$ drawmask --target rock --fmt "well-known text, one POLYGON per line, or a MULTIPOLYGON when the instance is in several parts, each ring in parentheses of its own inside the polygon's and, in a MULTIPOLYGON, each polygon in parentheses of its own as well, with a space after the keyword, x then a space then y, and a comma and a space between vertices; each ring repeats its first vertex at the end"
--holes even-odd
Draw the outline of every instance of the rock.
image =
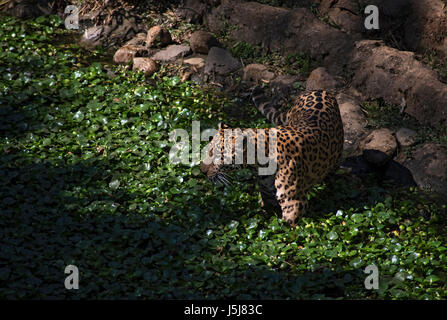
POLYGON ((357 6, 356 1, 350 0, 317 0, 314 2, 319 2, 319 10, 321 14, 328 14, 331 10, 332 9, 336 8, 343 9, 350 12, 354 13, 358 13, 357 10, 357 6))
POLYGON ((382 41, 372 40, 363 40, 356 43, 357 49, 349 66, 354 75, 351 85, 361 92, 364 100, 383 98, 388 103, 399 105, 404 101, 406 105, 405 112, 417 119, 420 123, 439 127, 447 125, 447 85, 438 80, 436 72, 430 69, 414 58, 414 54, 385 46, 382 41))
POLYGON ((175 10, 175 14, 180 18, 186 22, 196 24, 201 24, 203 16, 207 9, 207 5, 200 0, 186 0, 175 10))
POLYGON ((104 26, 94 26, 85 30, 80 41, 80 45, 85 48, 93 48, 97 46, 100 46, 102 43, 101 37, 104 30, 104 26))
POLYGON ((194 53, 199 53, 208 54, 209 51, 211 47, 219 47, 221 46, 217 39, 211 34, 208 32, 199 30, 193 33, 190 38, 190 44, 191 48, 194 53))
MULTIPOLYGON (((104 48, 116 50, 126 44, 135 45, 144 45, 145 38, 143 42, 144 35, 146 32, 147 27, 139 14, 133 11, 130 11, 122 7, 118 6, 113 10, 113 14, 111 16, 109 11, 104 8, 90 11, 89 9, 86 12, 79 14, 79 31, 93 34, 96 32, 90 32, 103 28, 95 41, 104 48)), ((60 1, 56 1, 55 6, 63 10, 57 3, 60 1)), ((90 37, 84 37, 85 38, 92 38, 90 37)))
POLYGON ((269 83, 278 96, 288 96, 295 86, 295 84, 303 80, 301 77, 293 75, 279 75, 269 83))
POLYGON ((115 29, 111 26, 113 30, 108 37, 104 41, 110 46, 120 46, 127 41, 131 40, 136 34, 140 32, 140 28, 135 24, 135 18, 131 17, 132 18, 124 18, 120 24, 115 29))
POLYGON ((321 15, 327 15, 330 21, 334 23, 342 29, 348 33, 360 33, 364 31, 363 20, 363 12, 361 12, 360 7, 356 1, 352 0, 324 0, 320 2, 319 10, 321 15))
POLYGON ((335 78, 330 75, 324 67, 319 67, 311 72, 306 82, 306 90, 334 90, 342 85, 334 79, 335 78))
MULTIPOLYGON (((398 45, 402 47, 407 47, 403 42, 405 27, 409 24, 413 23, 407 20, 407 19, 412 10, 410 2, 414 0, 395 0, 391 1, 387 0, 368 0, 368 2, 364 1, 362 9, 367 5, 376 5, 379 9, 379 30, 364 30, 363 32, 375 34, 374 38, 386 39, 392 35, 394 40, 398 41, 398 45), (389 30, 393 30, 391 34, 389 30)), ((364 13, 360 13, 361 16, 365 17, 364 13)))
MULTIPOLYGON (((395 0, 391 1, 387 0, 368 0, 368 4, 375 5, 379 8, 381 17, 380 20, 381 25, 383 21, 382 16, 393 18, 392 19, 398 20, 408 15, 409 13, 410 6, 409 2, 414 0, 395 0)), ((417 0, 415 1, 421 1, 417 0)))
POLYGON ((416 143, 417 133, 413 130, 406 128, 402 128, 397 131, 395 135, 397 141, 401 147, 409 147, 415 144, 416 143))
POLYGON ((200 57, 190 57, 192 58, 185 59, 183 62, 183 63, 191 65, 197 68, 198 69, 203 68, 205 65, 205 59, 200 57))
POLYGON ((169 31, 162 27, 158 25, 149 29, 147 33, 146 44, 149 48, 152 47, 163 47, 171 43, 172 41, 171 35, 170 35, 169 31))
POLYGON ((149 76, 156 72, 158 68, 157 64, 153 59, 145 57, 137 57, 133 59, 133 71, 138 70, 143 71, 147 77, 148 76, 149 76))
POLYGON ((95 22, 100 14, 101 14, 101 10, 98 9, 98 10, 89 11, 79 15, 79 26, 81 27, 85 26, 90 27, 96 24, 95 23, 95 22))
POLYGON ((336 7, 329 11, 328 15, 330 20, 340 27, 343 30, 349 33, 360 33, 364 30, 363 22, 363 18, 345 9, 343 9, 336 7))
POLYGON ((249 64, 243 69, 243 73, 242 80, 254 82, 258 83, 262 81, 270 81, 274 79, 275 78, 275 74, 274 73, 269 71, 267 67, 261 64, 249 64))
POLYGON ((215 74, 225 75, 229 73, 233 72, 240 68, 241 66, 240 62, 231 55, 227 50, 217 47, 212 47, 210 50, 206 60, 205 69, 205 74, 217 73, 215 74))
POLYGON ((103 31, 101 35, 101 38, 104 38, 101 41, 103 46, 108 44, 106 40, 110 38, 110 36, 114 31, 115 29, 112 27, 108 25, 105 25, 103 31))
POLYGON ((367 121, 366 117, 362 111, 359 101, 352 97, 342 93, 336 96, 339 107, 344 129, 344 144, 343 157, 345 158, 361 154, 360 145, 361 142, 368 133, 367 127, 367 121))
POLYGON ((447 149, 439 144, 426 143, 413 152, 411 158, 407 158, 400 163, 408 168, 411 172, 417 184, 422 187, 439 193, 445 195, 447 194, 447 149))
POLYGON ((49 15, 53 13, 53 7, 54 3, 50 3, 53 1, 45 0, 17 0, 13 1, 7 1, 2 3, 2 6, 6 5, 5 9, 6 13, 15 17, 23 19, 35 18, 44 15, 49 15))
POLYGON ((394 155, 397 149, 397 143, 395 138, 390 130, 386 128, 382 128, 371 132, 360 145, 363 152, 363 157, 369 162, 377 166, 381 166, 387 163, 394 155))
POLYGON ((144 33, 137 33, 136 36, 124 44, 126 45, 130 45, 145 46, 146 44, 147 35, 144 33))
POLYGON ((404 24, 405 32, 404 43, 409 48, 414 51, 424 52, 428 50, 435 50, 442 54, 444 57, 447 56, 447 13, 446 2, 439 0, 409 0, 407 5, 410 12, 407 19, 412 22, 404 24))
POLYGON ((309 9, 301 8, 289 9, 269 6, 253 2, 227 0, 221 2, 221 5, 214 9, 206 17, 209 29, 212 33, 227 32, 230 39, 247 42, 255 46, 261 45, 268 52, 278 51, 285 54, 295 54, 299 52, 304 53, 316 61, 321 65, 326 67, 331 74, 339 74, 348 60, 354 47, 354 39, 346 33, 330 26, 318 19, 309 9))
POLYGON ((117 50, 114 55, 113 59, 114 63, 119 64, 126 64, 133 60, 136 57, 140 57, 144 55, 147 55, 147 48, 143 46, 131 45, 126 45, 117 50))
POLYGON ((179 45, 171 45, 166 48, 158 52, 154 55, 152 57, 153 60, 158 61, 167 62, 174 61, 178 59, 183 57, 191 52, 191 50, 189 46, 179 45))
POLYGON ((98 45, 111 49, 117 49, 125 44, 136 45, 144 45, 140 34, 145 28, 144 24, 138 25, 136 16, 130 16, 130 14, 126 14, 124 9, 119 9, 113 13, 113 17, 106 17, 106 10, 96 10, 79 16, 79 23, 80 29, 84 31, 83 39, 81 41, 81 45, 88 48, 98 45))

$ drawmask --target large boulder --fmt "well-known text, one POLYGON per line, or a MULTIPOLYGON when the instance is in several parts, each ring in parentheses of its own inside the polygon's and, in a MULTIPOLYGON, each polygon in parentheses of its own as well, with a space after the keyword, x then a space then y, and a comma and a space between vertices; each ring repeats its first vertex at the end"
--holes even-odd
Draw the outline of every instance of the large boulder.
POLYGON ((447 85, 439 81, 435 72, 416 60, 412 52, 401 51, 384 45, 383 41, 369 40, 364 40, 356 43, 356 50, 350 67, 354 74, 351 84, 362 93, 364 100, 382 98, 387 102, 395 105, 406 104, 406 112, 415 118, 421 123, 436 126, 446 125, 447 117, 447 85))
POLYGON ((338 6, 332 7, 328 14, 329 19, 338 26, 344 31, 348 33, 361 33, 364 29, 363 21, 363 16, 358 14, 353 10, 346 8, 339 4, 338 6))
POLYGON ((379 10, 380 30, 374 30, 375 34, 380 33, 383 37, 391 30, 396 30, 409 14, 410 10, 410 3, 412 0, 330 0, 313 0, 319 4, 319 9, 320 15, 328 17, 330 21, 336 24, 344 30, 348 32, 361 32, 366 33, 369 31, 364 28, 364 8, 368 5, 374 5, 378 7, 379 10))
POLYGON ((439 193, 445 195, 447 194, 447 149, 439 144, 427 143, 413 151, 412 156, 399 161, 411 171, 415 180, 419 186, 439 193))
POLYGON ((275 93, 276 96, 281 97, 285 97, 289 96, 291 92, 295 90, 297 85, 301 84, 304 79, 299 75, 278 75, 272 80, 271 80, 270 84, 275 93))
POLYGON ((47 0, 16 0, 12 1, 3 1, 1 5, 5 5, 4 9, 7 14, 23 19, 35 18, 39 16, 45 15, 49 15, 54 13, 54 2, 47 0))
POLYGON ((338 81, 331 75, 327 71, 325 67, 319 67, 311 72, 306 82, 306 90, 334 90, 342 86, 342 82, 338 81))
POLYGON ((266 51, 277 51, 287 54, 292 53, 304 53, 320 63, 327 68, 330 73, 336 74, 342 70, 354 48, 354 43, 351 36, 326 24, 318 19, 310 10, 303 8, 290 9, 274 7, 252 2, 239 2, 232 0, 222 1, 220 6, 214 9, 207 16, 207 21, 210 31, 214 33, 225 32, 233 39, 246 42, 256 46, 261 45, 266 51))
POLYGON ((341 8, 347 11, 349 11, 353 13, 359 13, 358 10, 359 12, 358 0, 335 0, 337 1, 331 0, 314 0, 315 2, 319 4, 319 12, 324 15, 328 14, 332 9, 337 8, 341 8))
POLYGON ((241 66, 240 62, 230 54, 227 50, 217 47, 212 47, 210 50, 206 60, 205 69, 205 74, 213 74, 226 75, 239 69, 241 66))
POLYGON ((199 24, 202 23, 205 13, 209 11, 211 7, 215 7, 219 4, 220 0, 183 0, 180 4, 175 11, 176 15, 183 20, 189 23, 199 24))
POLYGON ((180 6, 176 9, 175 14, 183 20, 189 23, 200 23, 207 8, 206 4, 200 0, 184 0, 180 6))
POLYGON ((410 0, 408 5, 410 12, 407 21, 404 26, 405 30, 405 36, 404 41, 406 46, 411 49, 417 51, 422 52, 433 49, 441 53, 442 55, 447 56, 447 7, 445 1, 439 0, 410 0))

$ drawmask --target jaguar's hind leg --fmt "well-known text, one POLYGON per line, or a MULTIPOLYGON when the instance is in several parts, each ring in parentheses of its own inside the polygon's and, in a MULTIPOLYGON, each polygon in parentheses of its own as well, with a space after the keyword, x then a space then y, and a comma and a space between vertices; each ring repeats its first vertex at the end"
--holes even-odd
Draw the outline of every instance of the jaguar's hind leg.
POLYGON ((282 218, 293 226, 295 226, 299 217, 304 214, 307 206, 307 198, 302 186, 300 185, 300 181, 303 181, 300 174, 301 172, 300 167, 296 166, 294 161, 290 161, 288 164, 278 169, 275 182, 275 186, 277 191, 276 196, 282 211, 282 218))

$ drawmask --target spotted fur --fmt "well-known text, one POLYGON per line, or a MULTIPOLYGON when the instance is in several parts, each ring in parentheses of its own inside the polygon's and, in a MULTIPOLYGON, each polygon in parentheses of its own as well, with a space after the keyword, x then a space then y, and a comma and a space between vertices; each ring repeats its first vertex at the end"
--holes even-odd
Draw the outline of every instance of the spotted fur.
MULTIPOLYGON (((295 105, 286 112, 278 111, 260 91, 254 91, 253 100, 259 111, 265 115, 269 121, 277 125, 277 128, 271 128, 261 132, 260 129, 251 129, 254 135, 244 138, 247 143, 256 143, 257 139, 262 138, 268 141, 269 132, 273 129, 276 136, 276 160, 277 168, 275 174, 268 176, 259 176, 258 181, 264 207, 280 208, 282 212, 282 217, 292 225, 296 224, 299 217, 305 212, 307 204, 307 193, 314 184, 321 182, 330 171, 336 167, 342 152, 344 137, 343 127, 337 102, 334 96, 326 91, 314 91, 303 93, 297 100, 295 105)), ((225 146, 225 142, 233 151, 236 137, 227 141, 223 139, 225 127, 220 126, 218 132, 210 143, 208 158, 213 158, 215 149, 222 150, 225 146)), ((202 163, 200 170, 212 179, 223 175, 223 163, 217 165, 208 159, 208 164, 202 163)), ((247 152, 245 143, 242 152, 247 152)), ((235 152, 230 155, 234 157, 235 152)))

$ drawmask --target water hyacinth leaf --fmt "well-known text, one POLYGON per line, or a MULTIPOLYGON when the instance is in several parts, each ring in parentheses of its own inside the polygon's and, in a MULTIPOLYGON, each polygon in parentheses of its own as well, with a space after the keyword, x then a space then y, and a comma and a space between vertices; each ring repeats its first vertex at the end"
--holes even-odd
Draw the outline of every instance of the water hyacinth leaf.
POLYGON ((352 259, 349 263, 352 267, 357 268, 361 266, 363 262, 361 258, 357 257, 357 258, 352 259))
POLYGON ((337 237, 339 237, 337 232, 333 231, 332 231, 328 233, 326 237, 330 240, 335 240, 339 238, 337 237))
POLYGON ((82 121, 84 119, 84 115, 82 111, 78 110, 74 115, 73 118, 78 121, 82 121))
POLYGON ((434 275, 429 275, 431 276, 428 276, 425 280, 430 284, 436 283, 437 282, 441 280, 438 276, 434 275))
POLYGON ((120 182, 118 178, 115 178, 109 183, 109 187, 113 190, 115 190, 119 188, 120 184, 120 182))

